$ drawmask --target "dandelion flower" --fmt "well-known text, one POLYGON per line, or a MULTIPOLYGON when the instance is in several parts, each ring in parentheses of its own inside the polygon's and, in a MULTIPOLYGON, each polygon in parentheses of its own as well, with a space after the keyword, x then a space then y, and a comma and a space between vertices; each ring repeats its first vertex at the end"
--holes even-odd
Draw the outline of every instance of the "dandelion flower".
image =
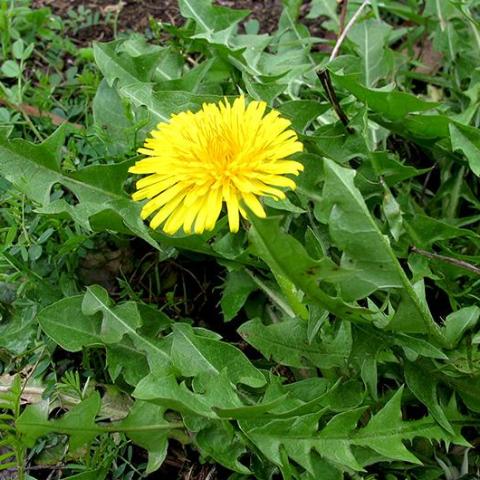
POLYGON ((226 100, 218 104, 212 103, 204 104, 201 110, 196 113, 188 111, 172 116, 168 122, 158 124, 139 152, 147 156, 129 169, 131 173, 146 175, 136 183, 137 190, 132 197, 137 201, 148 199, 141 212, 143 220, 153 215, 149 225, 156 230, 160 225, 167 234, 175 234, 182 226, 185 233, 200 233, 213 229, 221 213, 223 204, 226 204, 229 226, 232 232, 238 232, 240 215, 247 218, 246 207, 258 217, 265 217, 265 211, 258 197, 267 196, 277 199, 285 198, 284 188, 295 189, 295 182, 284 175, 297 175, 304 169, 301 163, 286 158, 304 149, 295 132, 290 128, 290 122, 280 116, 278 111, 272 110, 265 115, 266 102, 252 101, 247 105, 242 95, 231 104, 226 100))

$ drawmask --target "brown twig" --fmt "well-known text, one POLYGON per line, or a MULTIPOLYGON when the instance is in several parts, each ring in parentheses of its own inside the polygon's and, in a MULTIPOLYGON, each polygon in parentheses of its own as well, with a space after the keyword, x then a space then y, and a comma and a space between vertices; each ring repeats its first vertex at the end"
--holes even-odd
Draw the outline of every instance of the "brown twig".
POLYGON ((66 123, 72 126, 77 129, 83 129, 82 125, 75 123, 68 122, 65 118, 51 112, 45 112, 41 111, 36 107, 31 105, 25 104, 15 105, 5 99, 0 98, 0 104, 4 105, 11 109, 15 110, 32 117, 43 118, 50 118, 50 119, 54 125, 60 125, 66 123))
POLYGON ((348 23, 339 34, 335 45, 329 58, 329 62, 333 61, 337 56, 339 52, 341 46, 349 31, 353 26, 357 20, 360 16, 363 10, 366 6, 370 4, 370 0, 364 0, 358 9, 354 14, 348 23))
POLYGON ((348 0, 340 0, 341 2, 341 7, 339 19, 339 36, 342 34, 345 28, 345 24, 346 16, 348 8, 348 0))
MULTIPOLYGON (((346 26, 344 25, 346 17, 348 4, 348 0, 342 0, 341 10, 339 22, 339 33, 337 37, 337 40, 329 58, 329 62, 332 62, 337 56, 341 46, 349 31, 360 16, 365 7, 370 4, 370 0, 364 0, 358 9, 354 14, 346 26)), ((349 120, 339 103, 334 89, 331 80, 328 70, 323 69, 317 73, 328 98, 328 99, 340 120, 346 128, 349 133, 353 132, 352 128, 348 126, 349 120)))
POLYGON ((434 253, 429 252, 425 250, 415 247, 417 246, 412 246, 411 251, 418 254, 430 259, 437 260, 450 264, 469 271, 474 273, 480 276, 480 268, 465 261, 442 255, 434 253))
POLYGON ((56 465, 34 465, 26 467, 27 471, 42 470, 63 470, 65 469, 65 465, 64 463, 60 463, 56 465))
POLYGON ((331 81, 330 75, 328 70, 325 69, 318 72, 318 75, 326 94, 327 98, 329 101, 340 120, 350 133, 354 132, 349 125, 349 120, 347 116, 340 105, 331 81))

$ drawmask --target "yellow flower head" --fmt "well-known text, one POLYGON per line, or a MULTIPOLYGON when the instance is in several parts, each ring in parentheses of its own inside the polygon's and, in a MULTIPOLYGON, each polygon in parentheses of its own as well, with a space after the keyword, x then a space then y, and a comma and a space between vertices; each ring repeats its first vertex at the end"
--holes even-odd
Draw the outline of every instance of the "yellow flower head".
POLYGON ((278 111, 272 110, 265 115, 266 102, 253 101, 246 105, 243 95, 234 101, 233 105, 227 102, 203 104, 202 109, 196 113, 189 111, 172 116, 169 122, 160 123, 139 151, 148 157, 137 162, 129 171, 133 173, 148 175, 136 182, 137 190, 132 196, 135 201, 149 199, 142 209, 141 215, 144 219, 155 213, 149 225, 154 229, 163 224, 163 230, 169 234, 174 234, 182 227, 186 233, 194 232, 199 234, 213 229, 225 202, 227 208, 229 225, 232 232, 239 231, 239 214, 246 218, 245 206, 259 217, 266 217, 258 196, 269 196, 279 200, 285 198, 285 193, 277 187, 295 188, 295 181, 283 175, 288 174, 296 175, 304 169, 301 163, 285 158, 304 149, 295 132, 289 128, 291 123, 280 116, 278 111))

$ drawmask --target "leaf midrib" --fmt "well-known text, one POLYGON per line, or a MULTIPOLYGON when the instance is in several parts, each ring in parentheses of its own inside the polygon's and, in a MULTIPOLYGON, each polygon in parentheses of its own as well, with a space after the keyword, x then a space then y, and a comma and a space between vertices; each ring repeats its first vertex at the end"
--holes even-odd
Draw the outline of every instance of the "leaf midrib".
MULTIPOLYGON (((183 423, 176 423, 160 424, 148 425, 140 427, 121 427, 96 425, 93 427, 78 427, 57 425, 48 423, 32 422, 26 422, 22 421, 21 425, 27 427, 38 427, 51 430, 51 431, 68 432, 102 433, 107 432, 144 432, 162 430, 169 430, 183 427, 183 423)), ((58 420, 62 422, 62 419, 58 420)))
POLYGON ((138 85, 139 83, 143 87, 151 85, 151 84, 143 82, 138 81, 132 84, 127 84, 120 87, 119 92, 123 95, 132 99, 142 106, 146 107, 148 111, 165 122, 169 121, 169 118, 153 108, 153 103, 148 103, 142 98, 134 94, 139 90, 138 85), (137 88, 136 90, 131 87, 136 86, 137 88))
MULTIPOLYGON (((359 430, 351 435, 330 435, 322 437, 322 431, 318 432, 318 436, 290 435, 282 434, 282 439, 306 441, 337 441, 347 442, 353 445, 357 443, 358 439, 362 441, 362 444, 367 441, 382 439, 390 439, 394 436, 399 436, 403 433, 408 434, 414 433, 418 436, 422 436, 420 432, 430 430, 433 428, 439 428, 438 424, 433 420, 431 423, 419 426, 407 424, 412 422, 406 422, 406 425, 400 427, 383 430, 379 433, 372 433, 362 434, 362 429, 359 430)), ((276 436, 268 432, 247 431, 247 434, 252 435, 270 438, 276 438, 276 436)), ((401 440, 407 440, 411 437, 400 437, 401 440)), ((426 436, 423 438, 436 438, 438 437, 426 436)))
MULTIPOLYGON (((42 164, 35 162, 29 158, 8 147, 8 145, 0 145, 0 150, 5 150, 11 155, 15 156, 20 157, 25 161, 33 165, 38 168, 47 172, 51 175, 56 175, 58 181, 64 184, 70 182, 75 184, 80 188, 84 188, 99 192, 103 194, 119 200, 126 200, 133 203, 126 195, 122 195, 111 192, 100 188, 91 184, 80 181, 68 176, 61 172, 49 168, 42 164), (60 179, 64 181, 65 183, 61 182, 60 179)), ((85 169, 77 171, 82 173, 85 169)))
POLYGON ((191 5, 189 0, 183 0, 183 2, 191 13, 195 19, 208 33, 212 33, 212 29, 206 24, 202 18, 194 9, 191 5))
POLYGON ((351 189, 349 185, 341 175, 339 175, 335 169, 330 168, 330 172, 341 182, 349 193, 359 206, 370 224, 384 246, 388 255, 391 259, 393 265, 406 292, 419 314, 423 320, 426 327, 432 334, 438 338, 435 331, 433 330, 429 319, 420 304, 420 301, 405 273, 398 262, 398 260, 385 237, 379 229, 370 213, 363 202, 358 203, 356 192, 351 189))
POLYGON ((162 350, 148 339, 138 334, 135 329, 126 323, 95 294, 92 289, 89 289, 89 292, 97 302, 101 305, 102 309, 104 309, 114 317, 128 332, 128 334, 141 341, 139 342, 145 344, 150 348, 159 353, 164 357, 170 362, 170 357, 162 350))
POLYGON ((216 367, 206 358, 198 348, 184 332, 177 328, 176 332, 181 335, 201 358, 206 362, 210 369, 211 370, 213 370, 216 374, 220 374, 220 373, 216 367))
MULTIPOLYGON (((133 79, 135 82, 140 80, 134 75, 122 66, 121 62, 116 61, 116 57, 111 54, 111 52, 106 52, 103 47, 96 44, 94 48, 94 52, 99 51, 105 57, 106 57, 108 62, 115 65, 119 69, 122 71, 124 77, 128 77, 129 79, 133 79)), ((119 73, 115 74, 115 79, 120 79, 119 73)), ((97 62, 97 64, 99 63, 101 62, 97 62)))
MULTIPOLYGON (((335 303, 335 299, 332 298, 319 287, 318 286, 312 287, 306 279, 305 281, 289 274, 289 269, 281 261, 282 259, 277 257, 274 251, 269 246, 267 239, 265 239, 260 229, 256 228, 257 219, 253 213, 249 218, 258 239, 269 258, 274 266, 270 267, 273 272, 276 268, 285 277, 291 281, 294 285, 323 306, 329 311, 338 315, 342 313, 342 306, 337 306, 335 303)), ((364 320, 363 316, 358 312, 351 312, 350 319, 364 320)), ((263 260, 268 264, 270 263, 266 260, 263 260)))
MULTIPOLYGON (((169 75, 159 68, 160 62, 159 63, 155 68, 155 72, 156 71, 161 75, 167 80, 172 80, 173 78, 169 76, 169 75)), ((142 55, 142 52, 135 47, 135 44, 132 43, 129 48, 139 55, 142 55)))
POLYGON ((323 353, 317 350, 309 348, 308 344, 301 348, 297 348, 291 345, 286 343, 282 343, 281 341, 275 341, 270 339, 262 340, 266 343, 275 345, 279 345, 286 348, 286 349, 295 351, 300 353, 305 352, 314 354, 318 356, 329 356, 327 357, 333 356, 342 358, 346 356, 338 353, 323 353))

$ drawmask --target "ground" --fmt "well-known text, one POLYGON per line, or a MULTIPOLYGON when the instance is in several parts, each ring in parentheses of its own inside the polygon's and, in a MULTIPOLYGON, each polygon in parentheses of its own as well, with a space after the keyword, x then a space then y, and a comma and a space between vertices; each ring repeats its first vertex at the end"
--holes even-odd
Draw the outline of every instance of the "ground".
MULTIPOLYGON (((55 13, 63 17, 67 16, 68 12, 76 9, 81 6, 104 15, 118 15, 118 31, 124 31, 129 30, 142 31, 148 26, 149 18, 152 17, 157 20, 177 24, 183 21, 180 15, 177 0, 122 0, 116 3, 109 0, 34 0, 32 4, 36 7, 48 6, 55 13)), ((275 30, 281 10, 281 0, 217 0, 219 5, 242 9, 248 9, 252 12, 250 18, 255 18, 260 22, 261 30, 267 33, 275 30)), ((113 37, 113 27, 105 29, 103 25, 95 25, 91 27, 87 27, 77 34, 77 39, 86 42, 90 40, 107 40, 113 37)))

